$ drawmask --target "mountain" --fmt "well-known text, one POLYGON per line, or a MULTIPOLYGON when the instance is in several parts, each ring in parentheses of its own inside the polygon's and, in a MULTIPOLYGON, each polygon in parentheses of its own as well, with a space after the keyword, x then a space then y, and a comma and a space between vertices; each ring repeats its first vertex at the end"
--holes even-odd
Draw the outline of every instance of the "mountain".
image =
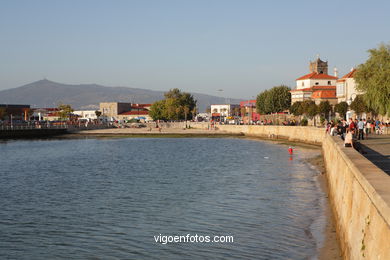
MULTIPOLYGON (((71 104, 74 109, 94 110, 99 108, 99 102, 121 102, 144 103, 152 103, 163 98, 164 92, 144 89, 124 87, 110 87, 94 84, 86 84, 74 85, 58 83, 44 79, 19 87, 0 91, 0 103, 5 104, 29 104, 33 107, 55 107, 60 103, 67 104, 71 104)), ((222 104, 228 101, 233 104, 239 103, 242 99, 227 99, 220 97, 196 93, 191 93, 197 101, 199 111, 205 111, 210 104, 222 104)))

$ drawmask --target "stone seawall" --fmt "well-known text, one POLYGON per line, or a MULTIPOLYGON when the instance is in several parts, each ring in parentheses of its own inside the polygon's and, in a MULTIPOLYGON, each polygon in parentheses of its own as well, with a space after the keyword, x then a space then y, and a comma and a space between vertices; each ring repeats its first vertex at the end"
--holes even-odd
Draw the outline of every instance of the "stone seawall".
POLYGON ((324 159, 327 172, 329 195, 336 221, 337 231, 340 238, 341 248, 345 259, 390 259, 390 177, 384 172, 352 148, 345 148, 340 139, 325 134, 324 128, 289 126, 240 126, 220 125, 220 130, 232 133, 242 133, 246 135, 273 138, 279 138, 309 143, 322 144, 324 159))
POLYGON ((52 136, 63 135, 67 133, 67 129, 17 129, 13 130, 0 130, 0 139, 11 139, 30 138, 43 138, 52 136))

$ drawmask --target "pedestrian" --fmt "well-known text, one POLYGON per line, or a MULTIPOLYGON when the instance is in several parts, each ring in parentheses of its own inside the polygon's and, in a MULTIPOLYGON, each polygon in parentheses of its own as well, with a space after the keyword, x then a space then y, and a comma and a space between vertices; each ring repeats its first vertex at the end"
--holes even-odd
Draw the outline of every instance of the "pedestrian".
POLYGON ((344 144, 345 147, 353 147, 353 134, 354 130, 350 130, 348 129, 345 137, 344 144))
POLYGON ((357 125, 358 129, 358 140, 364 140, 364 123, 361 118, 360 119, 357 125))

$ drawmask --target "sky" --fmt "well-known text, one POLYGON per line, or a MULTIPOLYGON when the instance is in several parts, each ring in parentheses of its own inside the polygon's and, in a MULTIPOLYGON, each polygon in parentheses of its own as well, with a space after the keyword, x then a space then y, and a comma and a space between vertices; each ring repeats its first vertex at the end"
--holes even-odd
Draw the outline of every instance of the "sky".
POLYGON ((177 88, 186 91, 236 98, 252 98, 265 89, 284 84, 294 88, 295 79, 309 72, 309 62, 318 56, 329 63, 329 74, 333 74, 333 68, 337 67, 340 76, 349 72, 351 68, 365 62, 368 57, 367 49, 376 48, 380 43, 390 44, 390 1, 304 1, 276 0, 270 1, 252 0, 129 0, 125 1, 73 0, 0 0, 0 90, 16 87, 46 78, 53 81, 70 84, 83 84, 94 83, 109 86, 123 86, 165 91, 171 88, 177 88))

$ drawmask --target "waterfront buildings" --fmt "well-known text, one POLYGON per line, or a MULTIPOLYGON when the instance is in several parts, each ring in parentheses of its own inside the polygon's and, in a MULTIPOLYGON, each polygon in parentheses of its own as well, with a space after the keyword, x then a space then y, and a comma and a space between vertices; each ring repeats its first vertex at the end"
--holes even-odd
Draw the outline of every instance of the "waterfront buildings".
POLYGON ((75 115, 77 115, 79 120, 85 120, 92 121, 97 119, 96 111, 94 110, 77 110, 72 113, 75 115))
POLYGON ((30 105, 9 104, 0 104, 0 120, 25 120, 25 121, 29 119, 30 107, 30 105))
POLYGON ((237 104, 214 104, 210 106, 211 110, 211 115, 213 120, 224 122, 228 117, 233 116, 238 116, 240 112, 240 106, 237 104))
POLYGON ((319 57, 314 61, 309 63, 309 67, 310 73, 300 77, 296 79, 296 88, 291 91, 291 100, 292 104, 298 101, 313 100, 317 105, 322 101, 328 101, 333 105, 337 104, 336 89, 337 74, 337 70, 335 70, 335 76, 328 75, 328 62, 322 61, 319 57))
POLYGON ((350 104, 354 99, 356 95, 363 94, 363 92, 359 92, 356 88, 356 83, 354 79, 354 74, 356 73, 356 69, 352 68, 350 72, 345 75, 341 78, 337 80, 337 87, 336 94, 338 99, 338 103, 342 102, 346 102, 350 104))
POLYGON ((130 103, 110 102, 102 102, 99 106, 102 113, 102 117, 107 119, 109 121, 124 120, 139 119, 148 121, 153 119, 149 115, 149 111, 152 104, 134 104, 130 103))
POLYGON ((246 101, 241 101, 240 104, 241 116, 244 124, 248 124, 259 121, 260 119, 260 115, 261 114, 257 113, 256 106, 256 100, 248 100, 246 101))

